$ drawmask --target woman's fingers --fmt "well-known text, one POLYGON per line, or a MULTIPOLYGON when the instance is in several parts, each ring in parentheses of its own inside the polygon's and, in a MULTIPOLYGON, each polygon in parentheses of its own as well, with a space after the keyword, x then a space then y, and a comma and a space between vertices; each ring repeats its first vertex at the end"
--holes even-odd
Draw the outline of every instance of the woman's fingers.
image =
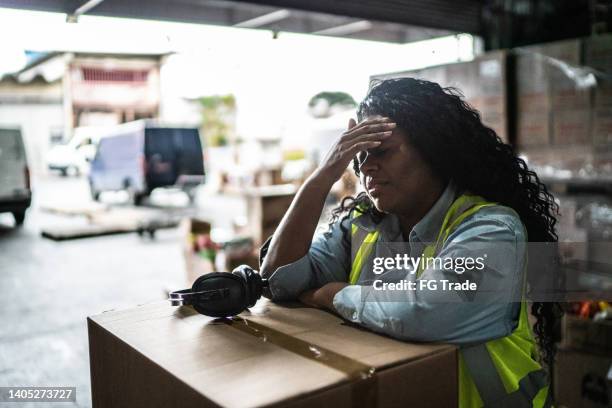
POLYGON ((385 131, 372 133, 367 133, 363 135, 358 136, 348 142, 350 143, 355 143, 372 140, 385 140, 391 136, 393 132, 389 130, 385 131))
POLYGON ((357 143, 353 145, 348 149, 346 153, 351 157, 355 156, 358 152, 376 148, 380 146, 382 142, 380 141, 365 141, 367 142, 363 142, 357 143))
POLYGON ((370 133, 358 136, 344 142, 341 146, 344 146, 344 150, 351 149, 353 145, 361 143, 368 142, 377 141, 382 142, 392 136, 392 131, 385 131, 383 132, 370 133))
POLYGON ((356 119, 350 118, 349 121, 348 126, 348 130, 350 130, 357 126, 357 124, 355 120, 356 119))
POLYGON ((390 118, 381 116, 376 116, 362 121, 357 124, 357 127, 361 127, 379 123, 391 123, 394 121, 390 118))
POLYGON ((396 126, 396 124, 392 122, 380 122, 376 123, 373 123, 361 126, 359 124, 346 132, 343 137, 346 139, 353 139, 359 136, 375 133, 379 133, 388 131, 392 131, 396 126))

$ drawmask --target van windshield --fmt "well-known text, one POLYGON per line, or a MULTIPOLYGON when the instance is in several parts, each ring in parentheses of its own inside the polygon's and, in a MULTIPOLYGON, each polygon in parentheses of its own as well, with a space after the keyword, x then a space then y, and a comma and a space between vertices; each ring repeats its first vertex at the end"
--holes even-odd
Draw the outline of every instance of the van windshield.
POLYGON ((151 188, 175 184, 181 175, 204 175, 202 148, 200 142, 198 129, 193 128, 147 128, 145 135, 145 160, 147 167, 147 183, 151 188))
POLYGON ((148 160, 163 162, 173 162, 173 178, 180 174, 203 174, 202 151, 198 130, 194 128, 150 128, 146 130, 146 141, 145 153, 148 160))

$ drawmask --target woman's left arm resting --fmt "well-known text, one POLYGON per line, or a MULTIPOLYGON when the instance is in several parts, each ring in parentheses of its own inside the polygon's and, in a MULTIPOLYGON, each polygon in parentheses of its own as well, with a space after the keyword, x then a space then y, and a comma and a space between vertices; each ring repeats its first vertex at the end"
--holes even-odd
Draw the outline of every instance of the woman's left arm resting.
POLYGON ((483 258, 484 267, 480 270, 474 269, 460 273, 455 270, 435 268, 426 269, 416 282, 413 290, 377 290, 372 286, 349 285, 336 292, 332 300, 333 310, 348 320, 385 334, 404 340, 449 342, 458 344, 484 341, 508 335, 517 324, 523 283, 523 271, 526 249, 524 228, 516 216, 476 216, 462 223, 450 236, 437 258, 483 258), (448 288, 450 282, 459 283, 467 281, 476 283, 477 290, 456 290, 448 288), (436 288, 419 283, 419 281, 435 281, 436 288))

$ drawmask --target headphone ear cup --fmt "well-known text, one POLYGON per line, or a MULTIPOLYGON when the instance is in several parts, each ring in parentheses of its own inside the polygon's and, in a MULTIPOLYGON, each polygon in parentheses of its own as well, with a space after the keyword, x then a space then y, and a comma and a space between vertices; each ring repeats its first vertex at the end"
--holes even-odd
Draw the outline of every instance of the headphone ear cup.
POLYGON ((223 272, 214 272, 200 276, 193 284, 192 289, 193 292, 207 291, 216 291, 214 296, 209 297, 205 300, 199 301, 195 298, 193 304, 194 309, 200 313, 208 316, 217 317, 224 317, 237 315, 248 307, 247 299, 248 301, 246 284, 244 279, 231 273, 223 272))
POLYGON ((233 274, 239 277, 244 280, 245 284, 246 292, 246 299, 248 307, 253 306, 262 295, 262 283, 261 276, 258 274, 251 268, 247 265, 242 265, 234 269, 233 274))

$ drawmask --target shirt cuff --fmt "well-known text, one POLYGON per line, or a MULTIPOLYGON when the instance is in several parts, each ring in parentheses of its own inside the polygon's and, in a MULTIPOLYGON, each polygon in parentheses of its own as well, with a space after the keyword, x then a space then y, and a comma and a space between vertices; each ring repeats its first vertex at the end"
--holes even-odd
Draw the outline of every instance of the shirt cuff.
POLYGON ((301 293, 311 288, 311 277, 312 277, 310 260, 307 254, 298 260, 286 265, 280 267, 268 278, 268 288, 264 288, 263 295, 273 300, 283 301, 296 300, 301 293))
POLYGON ((349 285, 337 292, 333 299, 333 305, 336 311, 344 318, 354 323, 362 324, 362 317, 364 306, 364 299, 367 295, 362 285, 349 285))

